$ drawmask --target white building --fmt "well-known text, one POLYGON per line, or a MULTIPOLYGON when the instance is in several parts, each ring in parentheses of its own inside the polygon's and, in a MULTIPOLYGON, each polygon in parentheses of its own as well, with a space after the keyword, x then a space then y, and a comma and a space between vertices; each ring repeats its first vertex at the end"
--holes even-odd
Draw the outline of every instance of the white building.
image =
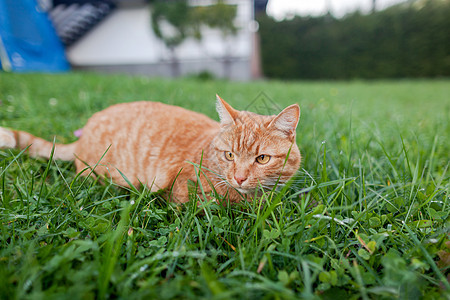
MULTIPOLYGON (((131 3, 123 1, 107 18, 67 49, 67 57, 74 68, 93 70, 167 77, 174 75, 174 61, 170 51, 165 45, 155 34, 151 26, 151 15, 149 5, 144 1, 135 1, 131 3)), ((175 56, 178 62, 176 68, 177 75, 189 75, 207 71, 217 77, 238 80, 249 80, 260 76, 259 57, 259 46, 256 40, 257 23, 254 21, 253 0, 227 0, 226 4, 237 5, 237 14, 234 25, 239 29, 235 35, 224 36, 220 30, 202 27, 202 40, 197 40, 188 36, 175 50, 175 56)), ((206 0, 191 0, 189 5, 198 6, 210 5, 216 1, 206 0)))

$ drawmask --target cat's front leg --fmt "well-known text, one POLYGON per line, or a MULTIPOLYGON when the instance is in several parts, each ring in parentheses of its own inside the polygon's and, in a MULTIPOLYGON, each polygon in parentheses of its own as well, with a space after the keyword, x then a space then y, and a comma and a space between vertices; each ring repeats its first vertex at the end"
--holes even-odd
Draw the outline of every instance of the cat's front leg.
POLYGON ((180 203, 185 203, 189 201, 189 192, 187 184, 187 180, 180 180, 182 178, 178 178, 172 185, 172 186, 168 191, 167 195, 169 203, 170 202, 180 203), (180 182, 183 181, 184 185, 180 182))

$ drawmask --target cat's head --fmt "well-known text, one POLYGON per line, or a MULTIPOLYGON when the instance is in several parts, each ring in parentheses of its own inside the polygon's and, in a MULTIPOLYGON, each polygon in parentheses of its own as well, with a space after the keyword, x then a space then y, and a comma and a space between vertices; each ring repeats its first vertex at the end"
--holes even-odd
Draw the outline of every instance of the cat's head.
POLYGON ((221 132, 217 135, 213 142, 215 154, 215 161, 224 180, 235 189, 244 194, 251 194, 260 187, 271 189, 278 182, 282 184, 292 177, 299 168, 302 157, 296 144, 296 129, 300 115, 300 109, 298 105, 294 104, 286 108, 277 115, 268 116, 256 114, 251 112, 235 110, 217 95, 217 110, 220 117, 221 132))

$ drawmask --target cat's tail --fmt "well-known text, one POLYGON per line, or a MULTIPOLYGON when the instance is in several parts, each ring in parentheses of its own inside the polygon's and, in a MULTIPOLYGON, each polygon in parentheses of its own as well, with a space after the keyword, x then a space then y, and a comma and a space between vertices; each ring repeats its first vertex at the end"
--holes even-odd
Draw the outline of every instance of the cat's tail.
MULTIPOLYGON (((41 157, 49 159, 53 148, 53 143, 37 137, 27 132, 11 130, 0 127, 0 148, 8 149, 15 148, 24 149, 28 147, 27 151, 31 157, 41 157)), ((76 142, 69 144, 55 144, 55 148, 53 156, 53 159, 71 161, 75 159, 76 142)))

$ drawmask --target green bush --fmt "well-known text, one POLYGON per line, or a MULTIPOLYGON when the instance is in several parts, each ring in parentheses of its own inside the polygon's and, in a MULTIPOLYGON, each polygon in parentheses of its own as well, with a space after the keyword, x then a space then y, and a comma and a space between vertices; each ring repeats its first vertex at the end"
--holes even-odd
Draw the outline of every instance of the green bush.
POLYGON ((450 1, 419 1, 395 6, 382 11, 367 15, 355 13, 338 20, 329 15, 320 17, 297 17, 279 22, 269 17, 260 16, 258 20, 260 24, 261 46, 263 70, 267 77, 288 79, 299 78, 311 79, 386 78, 445 77, 450 76, 450 37, 449 33, 450 23, 450 1))

